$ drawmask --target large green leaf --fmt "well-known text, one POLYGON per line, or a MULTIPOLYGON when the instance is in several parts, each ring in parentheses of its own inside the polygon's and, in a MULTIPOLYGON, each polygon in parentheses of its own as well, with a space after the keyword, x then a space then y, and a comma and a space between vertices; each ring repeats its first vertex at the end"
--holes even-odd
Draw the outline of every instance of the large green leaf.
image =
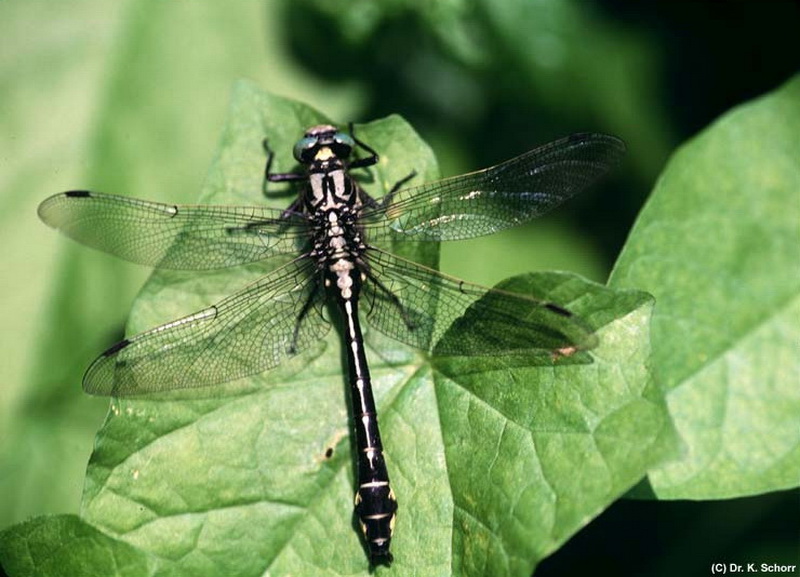
POLYGON ((56 577, 62 576, 99 577, 117 576, 124 577, 143 577, 152 574, 152 564, 147 554, 124 542, 104 534, 75 515, 43 516, 20 524, 0 535, 0 558, 3 562, 4 575, 56 577))
MULTIPOLYGON (((391 569, 377 568, 376 572, 397 575, 529 575, 534 565, 633 485, 666 453, 670 430, 660 395, 648 375, 650 297, 637 291, 614 291, 561 272, 517 277, 503 288, 558 302, 574 310, 598 330, 598 344, 587 364, 566 359, 541 365, 541 358, 430 358, 371 331, 369 354, 390 473, 400 507, 393 545, 396 560, 391 569)), ((266 373, 213 389, 184 392, 162 399, 115 399, 98 439, 88 472, 81 517, 128 551, 130 545, 140 554, 119 557, 156 575, 349 575, 367 572, 367 560, 352 520, 353 462, 339 337, 334 330, 314 349, 266 373)), ((305 106, 263 94, 247 83, 238 85, 227 128, 201 200, 216 203, 257 204, 266 201, 259 196, 264 159, 260 143, 265 134, 278 154, 275 170, 292 170, 291 146, 304 127, 325 119, 305 106)), ((258 276, 257 266, 241 270, 199 275, 156 272, 137 301, 129 328, 135 332, 198 309, 258 276)), ((399 117, 390 117, 358 128, 360 137, 381 152, 381 161, 364 186, 377 195, 414 169, 426 180, 436 173, 430 150, 399 117)), ((2 533, 4 563, 10 568, 21 550, 46 548, 54 533, 19 526, 2 533)), ((412 251, 407 255, 435 263, 435 253, 412 251)), ((266 200, 278 207, 289 203, 284 198, 266 200)), ((110 576, 130 570, 124 562, 110 576)), ((92 547, 75 553, 92 558, 92 547)))
POLYGON ((660 498, 726 498, 798 486, 800 479, 800 358, 797 347, 800 335, 800 77, 796 77, 774 93, 731 111, 679 150, 671 160, 637 222, 611 277, 610 287, 637 287, 655 295, 657 304, 653 322, 653 373, 667 391, 670 413, 686 445, 682 457, 649 473, 650 485, 660 498))

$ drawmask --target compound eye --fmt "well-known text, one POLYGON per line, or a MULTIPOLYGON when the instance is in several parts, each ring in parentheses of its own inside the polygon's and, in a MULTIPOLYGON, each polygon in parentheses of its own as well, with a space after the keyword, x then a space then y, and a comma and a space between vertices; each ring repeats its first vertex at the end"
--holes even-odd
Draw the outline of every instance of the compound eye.
POLYGON ((299 162, 303 163, 307 163, 313 160, 315 149, 318 143, 318 138, 306 136, 300 139, 295 145, 293 151, 294 158, 299 162))
POLYGON ((355 141, 349 134, 342 132, 336 132, 333 137, 333 142, 331 147, 336 156, 342 158, 347 158, 350 154, 355 146, 355 141))

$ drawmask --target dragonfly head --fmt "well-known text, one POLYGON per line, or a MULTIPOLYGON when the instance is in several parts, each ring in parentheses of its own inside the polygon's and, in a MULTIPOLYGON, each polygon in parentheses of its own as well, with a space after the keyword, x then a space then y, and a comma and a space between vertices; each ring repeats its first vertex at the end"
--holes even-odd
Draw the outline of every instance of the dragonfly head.
POLYGON ((295 144, 293 152, 296 160, 301 163, 307 165, 317 161, 323 161, 335 158, 343 160, 347 159, 355 146, 355 141, 349 134, 340 131, 333 125, 318 125, 308 129, 300 140, 295 144))

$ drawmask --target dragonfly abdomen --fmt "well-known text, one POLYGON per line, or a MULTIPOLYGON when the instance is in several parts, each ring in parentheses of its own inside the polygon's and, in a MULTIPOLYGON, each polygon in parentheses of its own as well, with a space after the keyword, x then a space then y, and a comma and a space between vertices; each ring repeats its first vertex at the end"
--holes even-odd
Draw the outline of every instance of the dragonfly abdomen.
POLYGON ((351 296, 347 298, 340 296, 338 300, 345 321, 344 342, 349 367, 350 383, 350 395, 357 451, 357 485, 354 513, 357 517, 369 551, 370 558, 373 563, 391 562, 390 543, 396 515, 397 503, 389 481, 378 424, 376 409, 357 310, 357 301, 362 279, 356 277, 349 289, 351 296))

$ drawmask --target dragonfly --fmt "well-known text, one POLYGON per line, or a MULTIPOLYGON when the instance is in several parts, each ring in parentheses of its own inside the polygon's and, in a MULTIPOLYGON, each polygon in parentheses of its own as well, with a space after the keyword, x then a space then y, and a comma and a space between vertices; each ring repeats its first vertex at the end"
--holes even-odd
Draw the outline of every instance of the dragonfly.
POLYGON ((399 240, 433 242, 471 238, 519 225, 539 216, 583 190, 618 163, 626 150, 623 141, 613 136, 596 133, 574 134, 487 169, 408 187, 413 172, 378 200, 369 195, 350 171, 375 166, 380 154, 355 136, 352 123, 346 131, 326 124, 310 127, 293 147, 298 172, 272 173, 274 154, 265 139, 264 189, 271 183, 295 183, 299 193, 285 210, 256 206, 176 205, 81 190, 62 192, 43 201, 37 210, 42 221, 81 243, 136 263, 164 269, 209 270, 263 261, 267 270, 260 279, 210 307, 115 343, 92 363, 83 377, 83 390, 92 395, 133 396, 219 384, 265 371, 309 348, 327 333, 331 324, 325 313, 327 306, 338 311, 346 360, 353 434, 357 448, 355 511, 371 565, 392 563, 390 548, 398 504, 390 482, 378 423, 361 322, 394 339, 435 355, 492 355, 518 353, 559 357, 590 348, 597 342, 593 328, 558 303, 468 283, 394 254, 386 247, 399 240), (447 330, 460 323, 455 339, 447 330))

